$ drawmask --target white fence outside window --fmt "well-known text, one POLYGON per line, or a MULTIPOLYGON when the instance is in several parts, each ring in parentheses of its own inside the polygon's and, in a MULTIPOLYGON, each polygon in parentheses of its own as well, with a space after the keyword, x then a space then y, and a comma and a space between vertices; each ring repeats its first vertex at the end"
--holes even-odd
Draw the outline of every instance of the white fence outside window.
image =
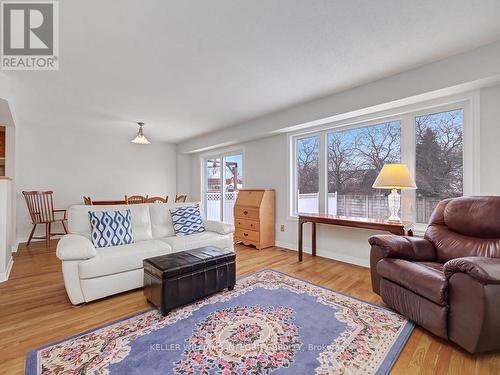
MULTIPOLYGON (((388 212, 387 203, 387 197, 383 195, 378 196, 366 195, 339 195, 336 193, 328 193, 328 213, 334 215, 366 217, 378 217, 385 218, 388 212)), ((217 192, 210 192, 206 194, 206 201, 205 211, 207 219, 221 221, 221 216, 220 205, 221 193, 217 192)), ((312 194, 299 194, 298 211, 306 213, 317 213, 319 208, 319 196, 317 192, 312 194)), ((225 192, 224 213, 225 222, 232 223, 234 219, 234 204, 237 196, 237 192, 225 192)))
MULTIPOLYGON (((335 193, 328 193, 328 214, 334 215, 358 217, 368 217, 373 218, 386 219, 389 213, 387 196, 380 194, 373 195, 363 194, 346 194, 342 195, 335 193)), ((417 196, 416 217, 418 223, 427 223, 436 205, 445 198, 417 196)), ((313 193, 311 194, 298 194, 298 212, 309 213, 318 213, 319 205, 319 193, 313 193)))
MULTIPOLYGON (((378 195, 348 194, 342 195, 335 193, 328 193, 328 214, 335 215, 361 217, 375 217, 386 218, 388 211, 387 197, 384 195, 378 195)), ((311 194, 299 194, 298 208, 298 212, 311 213, 318 213, 319 205, 319 193, 313 193, 311 194)))
MULTIPOLYGON (((221 221, 221 201, 221 192, 206 192, 206 198, 205 213, 208 220, 214 220, 221 221)), ((237 192, 225 192, 224 209, 224 221, 227 223, 233 223, 234 219, 234 204, 237 196, 237 192)))
MULTIPOLYGON (((349 194, 340 195, 336 193, 328 193, 328 214, 335 215, 378 218, 385 219, 388 215, 388 208, 387 197, 381 194, 377 195, 349 194)), ((433 210, 437 204, 442 198, 417 197, 417 222, 427 222, 433 210)), ((220 200, 221 196, 221 192, 210 192, 206 194, 205 214, 208 220, 221 220, 220 200)), ((319 193, 313 193, 311 194, 299 194, 298 212, 311 213, 317 213, 319 208, 319 193)), ((233 223, 234 219, 234 204, 237 196, 237 192, 226 192, 224 204, 224 221, 228 223, 233 223)))

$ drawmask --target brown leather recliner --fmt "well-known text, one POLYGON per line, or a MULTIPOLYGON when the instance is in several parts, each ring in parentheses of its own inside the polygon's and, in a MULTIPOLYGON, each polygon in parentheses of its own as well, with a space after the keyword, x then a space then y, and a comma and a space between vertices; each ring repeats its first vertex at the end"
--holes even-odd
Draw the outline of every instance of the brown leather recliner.
POLYGON ((471 353, 476 353, 500 349, 500 197, 461 197, 441 201, 432 214, 429 225, 423 238, 388 235, 377 235, 370 238, 371 250, 370 260, 373 292, 379 293, 386 304, 436 335, 454 342, 471 353))

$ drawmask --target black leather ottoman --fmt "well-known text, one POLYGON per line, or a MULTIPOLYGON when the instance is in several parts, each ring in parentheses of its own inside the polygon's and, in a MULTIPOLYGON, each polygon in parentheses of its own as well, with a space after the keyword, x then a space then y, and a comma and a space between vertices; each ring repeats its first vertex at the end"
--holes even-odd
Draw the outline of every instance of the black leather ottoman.
POLYGON ((163 315, 167 315, 172 309, 192 302, 226 288, 233 290, 236 281, 235 270, 235 253, 229 250, 224 250, 214 247, 204 247, 196 249, 145 259, 143 263, 144 271, 144 293, 148 301, 157 306, 163 315))

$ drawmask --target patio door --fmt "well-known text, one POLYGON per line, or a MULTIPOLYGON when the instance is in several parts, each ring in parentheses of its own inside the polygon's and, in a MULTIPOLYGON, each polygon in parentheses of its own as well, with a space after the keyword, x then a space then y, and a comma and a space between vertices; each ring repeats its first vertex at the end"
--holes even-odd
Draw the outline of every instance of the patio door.
POLYGON ((203 162, 204 172, 203 176, 204 182, 204 190, 203 194, 204 198, 204 204, 207 220, 211 220, 222 221, 228 223, 233 223, 233 208, 237 196, 238 190, 243 187, 243 153, 236 153, 217 155, 211 157, 205 158, 203 162))

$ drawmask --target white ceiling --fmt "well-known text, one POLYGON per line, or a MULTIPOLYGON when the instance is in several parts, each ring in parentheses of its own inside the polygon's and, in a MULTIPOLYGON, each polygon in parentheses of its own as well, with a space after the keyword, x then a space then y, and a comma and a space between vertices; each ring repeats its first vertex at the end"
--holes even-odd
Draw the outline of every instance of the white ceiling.
POLYGON ((12 81, 14 93, 13 110, 15 119, 22 126, 54 126, 133 135, 136 130, 135 121, 144 121, 146 134, 154 141, 177 142, 322 96, 378 79, 500 39, 500 0, 361 0, 355 1, 343 0, 207 0, 189 1, 73 0, 60 2, 60 70, 56 72, 6 72, 12 81))

